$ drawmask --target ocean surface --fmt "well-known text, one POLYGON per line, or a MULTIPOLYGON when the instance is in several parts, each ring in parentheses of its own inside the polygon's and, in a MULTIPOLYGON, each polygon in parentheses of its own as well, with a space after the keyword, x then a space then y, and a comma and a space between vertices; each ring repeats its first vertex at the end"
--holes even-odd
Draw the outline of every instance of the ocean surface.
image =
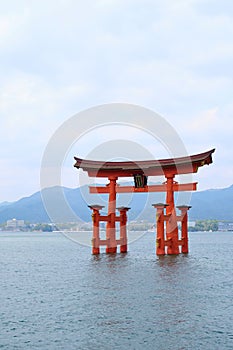
POLYGON ((153 233, 147 233, 129 245, 129 252, 125 254, 91 256, 91 248, 75 243, 60 233, 8 233, 0 232, 0 349, 41 349, 45 350, 70 349, 127 349, 178 350, 189 349, 196 350, 205 349, 216 350, 233 349, 233 232, 225 233, 189 233, 190 253, 187 255, 156 257, 154 250, 155 241, 153 233))

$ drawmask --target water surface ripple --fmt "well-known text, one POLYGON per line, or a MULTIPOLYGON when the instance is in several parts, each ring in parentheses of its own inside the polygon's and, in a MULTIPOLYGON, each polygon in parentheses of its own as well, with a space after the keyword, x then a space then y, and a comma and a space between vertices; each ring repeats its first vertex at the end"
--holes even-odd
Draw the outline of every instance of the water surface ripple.
POLYGON ((75 243, 58 233, 1 233, 0 235, 0 349, 43 349, 47 350, 58 349, 107 349, 157 349, 161 350, 206 349, 215 350, 233 349, 233 305, 232 301, 233 287, 233 233, 190 233, 190 254, 157 258, 154 253, 154 233, 148 233, 130 245, 128 254, 92 256, 89 248, 75 243))

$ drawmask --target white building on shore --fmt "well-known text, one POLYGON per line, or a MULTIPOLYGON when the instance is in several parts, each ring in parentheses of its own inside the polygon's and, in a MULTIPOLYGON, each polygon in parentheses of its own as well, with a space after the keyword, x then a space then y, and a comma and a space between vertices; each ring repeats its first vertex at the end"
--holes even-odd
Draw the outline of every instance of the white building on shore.
POLYGON ((14 218, 15 219, 7 220, 7 224, 6 225, 7 229, 16 230, 17 230, 25 226, 25 224, 24 220, 18 220, 14 218))

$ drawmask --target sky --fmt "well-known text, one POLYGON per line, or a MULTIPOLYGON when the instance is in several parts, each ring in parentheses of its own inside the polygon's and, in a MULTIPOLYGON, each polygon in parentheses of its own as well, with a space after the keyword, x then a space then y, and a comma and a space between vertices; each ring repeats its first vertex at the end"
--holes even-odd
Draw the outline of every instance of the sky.
MULTIPOLYGON (((233 122, 233 2, 229 0, 124 0, 44 0, 38 1, 16 0, 0 1, 0 178, 0 201, 14 201, 40 190, 40 172, 42 158, 47 145, 57 129, 74 115, 82 111, 95 106, 112 103, 123 103, 139 105, 154 111, 164 118, 179 135, 190 155, 216 148, 212 165, 201 168, 194 178, 199 184, 198 190, 227 187, 233 184, 233 152, 232 148, 233 122)), ((63 184, 69 187, 77 187, 77 171, 73 167, 73 155, 85 157, 104 142, 117 138, 120 134, 124 139, 135 140, 153 153, 154 158, 166 156, 166 152, 161 151, 161 144, 155 142, 152 148, 149 136, 132 129, 118 131, 109 125, 105 131, 100 129, 88 132, 82 139, 71 145, 63 164, 63 184)))

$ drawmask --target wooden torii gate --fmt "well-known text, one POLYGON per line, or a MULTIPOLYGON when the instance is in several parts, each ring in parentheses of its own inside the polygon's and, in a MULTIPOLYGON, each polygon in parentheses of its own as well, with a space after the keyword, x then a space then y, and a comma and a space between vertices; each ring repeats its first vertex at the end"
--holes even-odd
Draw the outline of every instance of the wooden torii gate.
POLYGON ((127 211, 131 208, 125 207, 116 208, 116 194, 134 192, 138 193, 147 192, 166 192, 166 204, 160 203, 152 204, 156 210, 157 231, 156 244, 156 255, 188 253, 187 212, 191 206, 185 205, 176 207, 180 210, 180 215, 177 215, 174 200, 174 192, 179 191, 191 191, 196 190, 197 182, 191 183, 180 184, 174 181, 175 175, 192 173, 196 173, 199 167, 212 163, 212 154, 215 150, 215 148, 203 153, 190 156, 168 159, 139 161, 117 162, 110 162, 86 160, 74 157, 76 162, 73 167, 84 169, 90 177, 100 177, 108 178, 109 182, 106 186, 96 187, 90 186, 90 193, 105 193, 109 194, 108 207, 108 215, 101 215, 100 212, 104 206, 96 205, 89 206, 92 210, 93 225, 92 254, 99 254, 101 245, 106 246, 106 253, 117 253, 117 245, 120 245, 120 252, 127 252, 127 234, 126 230, 127 222, 127 211), (148 176, 160 176, 165 175, 165 182, 160 185, 148 185, 147 180, 148 176), (134 177, 134 186, 121 186, 117 184, 118 177, 134 177), (106 239, 100 239, 99 225, 101 221, 107 222, 106 229, 106 239), (120 239, 116 239, 116 222, 120 222, 120 239), (177 221, 181 221, 181 238, 179 235, 177 221), (120 215, 115 214, 117 209, 120 215))

